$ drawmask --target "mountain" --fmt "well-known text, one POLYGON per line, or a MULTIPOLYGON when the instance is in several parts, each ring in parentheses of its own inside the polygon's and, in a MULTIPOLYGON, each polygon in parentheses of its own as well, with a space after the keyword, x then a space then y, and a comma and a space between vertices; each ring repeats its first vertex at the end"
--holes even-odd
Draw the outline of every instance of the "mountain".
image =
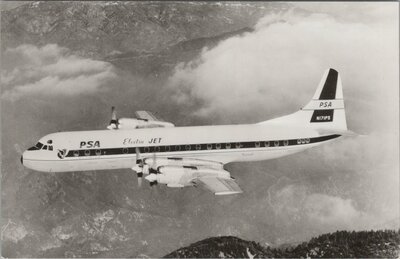
POLYGON ((28 44, 42 45, 50 43, 55 43, 68 48, 83 56, 99 58, 115 53, 136 52, 158 52, 178 43, 195 39, 211 37, 253 26, 266 13, 285 10, 290 6, 285 3, 215 3, 190 2, 186 3, 172 2, 167 3, 159 2, 60 2, 34 2, 1 12, 2 51, 11 46, 16 46, 23 43, 28 44))
POLYGON ((23 44, 32 44, 38 46, 54 43, 67 48, 79 56, 108 61, 120 68, 138 74, 147 76, 155 73, 168 72, 179 62, 189 61, 199 53, 203 47, 211 47, 217 44, 221 40, 250 31, 259 19, 267 14, 287 10, 291 5, 287 3, 269 2, 252 2, 245 3, 219 2, 211 3, 193 2, 184 3, 171 2, 167 3, 159 2, 138 2, 134 1, 116 2, 71 2, 56 1, 52 2, 33 2, 1 11, 1 32, 2 38, 1 51, 23 44))
POLYGON ((230 236, 216 237, 208 238, 172 252, 163 257, 168 258, 245 258, 253 256, 257 258, 306 258, 304 257, 320 258, 398 258, 400 249, 400 230, 380 230, 376 231, 362 231, 356 232, 342 231, 321 235, 317 237, 296 246, 281 246, 277 248, 264 247, 253 241, 247 241, 236 237, 230 236))

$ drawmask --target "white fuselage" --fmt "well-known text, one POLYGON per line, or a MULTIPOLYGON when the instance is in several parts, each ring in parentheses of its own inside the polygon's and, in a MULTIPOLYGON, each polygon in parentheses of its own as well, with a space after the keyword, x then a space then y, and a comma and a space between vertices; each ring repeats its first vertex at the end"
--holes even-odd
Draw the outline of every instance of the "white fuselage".
POLYGON ((321 135, 314 129, 306 127, 298 127, 285 125, 263 124, 251 124, 247 125, 200 126, 188 127, 152 128, 125 130, 107 130, 64 132, 50 134, 42 138, 39 142, 48 148, 25 151, 21 160, 26 167, 39 171, 50 172, 58 172, 133 168, 137 161, 137 154, 139 150, 141 158, 169 158, 198 159, 217 162, 224 164, 232 162, 266 160, 280 157, 298 152, 317 145, 340 136, 341 135, 321 135))

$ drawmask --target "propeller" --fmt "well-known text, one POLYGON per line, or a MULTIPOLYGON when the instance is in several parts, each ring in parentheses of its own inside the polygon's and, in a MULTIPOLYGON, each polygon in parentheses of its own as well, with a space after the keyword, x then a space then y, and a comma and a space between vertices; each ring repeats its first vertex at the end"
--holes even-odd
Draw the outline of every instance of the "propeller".
POLYGON ((140 152, 138 147, 137 146, 135 150, 136 152, 136 163, 139 164, 139 168, 141 168, 141 172, 140 169, 137 171, 138 186, 141 187, 142 185, 143 169, 143 159, 140 159, 140 152))
POLYGON ((144 163, 144 159, 141 159, 140 156, 140 151, 138 147, 137 146, 135 150, 136 152, 136 164, 138 165, 135 171, 136 171, 138 179, 138 186, 140 187, 142 186, 142 182, 143 174, 149 174, 149 167, 148 165, 144 163))
POLYGON ((156 168, 157 168, 156 153, 153 153, 153 159, 151 167, 149 167, 149 175, 144 178, 148 181, 149 181, 151 187, 158 184, 157 177, 156 175, 158 172, 156 168))
POLYGON ((119 124, 117 116, 115 107, 113 105, 111 108, 111 114, 112 112, 111 119, 111 120, 108 127, 106 128, 111 129, 118 129, 118 124, 119 124))

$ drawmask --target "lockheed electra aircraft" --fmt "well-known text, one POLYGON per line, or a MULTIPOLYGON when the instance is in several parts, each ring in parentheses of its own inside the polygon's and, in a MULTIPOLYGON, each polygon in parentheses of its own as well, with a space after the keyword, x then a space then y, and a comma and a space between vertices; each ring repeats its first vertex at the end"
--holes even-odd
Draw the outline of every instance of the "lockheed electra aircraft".
POLYGON ((60 132, 47 135, 40 139, 37 144, 24 152, 21 161, 27 168, 44 172, 59 172, 118 169, 130 168, 137 173, 140 186, 143 173, 151 184, 165 184, 169 187, 180 187, 202 185, 217 195, 234 194, 242 192, 235 180, 224 168, 225 164, 233 162, 267 160, 293 154, 352 133, 347 130, 341 80, 340 76, 335 69, 327 69, 312 99, 301 109, 293 114, 253 124, 239 125, 207 126, 176 127, 171 123, 157 119, 151 112, 141 111, 136 112, 136 118, 117 118, 114 106, 112 110, 112 119, 106 130, 60 132))

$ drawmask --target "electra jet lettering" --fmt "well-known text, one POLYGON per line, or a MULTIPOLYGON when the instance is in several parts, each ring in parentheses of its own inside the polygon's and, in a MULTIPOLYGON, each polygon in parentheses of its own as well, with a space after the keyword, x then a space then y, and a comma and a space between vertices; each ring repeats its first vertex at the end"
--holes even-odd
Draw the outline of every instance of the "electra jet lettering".
POLYGON ((233 162, 268 160, 296 153, 336 139, 341 136, 352 135, 347 129, 341 79, 337 71, 329 68, 325 73, 312 99, 299 111, 285 116, 253 124, 239 125, 207 126, 177 127, 172 123, 164 121, 145 111, 136 111, 136 118, 117 118, 114 107, 112 107, 112 118, 106 130, 62 132, 47 135, 40 139, 36 145, 26 150, 21 158, 23 165, 31 169, 44 172, 59 172, 118 169, 130 168, 137 173, 139 185, 143 174, 150 185, 165 184, 169 187, 177 187, 194 186, 200 184, 217 195, 235 194, 243 192, 233 177, 224 168, 225 164, 233 162))

